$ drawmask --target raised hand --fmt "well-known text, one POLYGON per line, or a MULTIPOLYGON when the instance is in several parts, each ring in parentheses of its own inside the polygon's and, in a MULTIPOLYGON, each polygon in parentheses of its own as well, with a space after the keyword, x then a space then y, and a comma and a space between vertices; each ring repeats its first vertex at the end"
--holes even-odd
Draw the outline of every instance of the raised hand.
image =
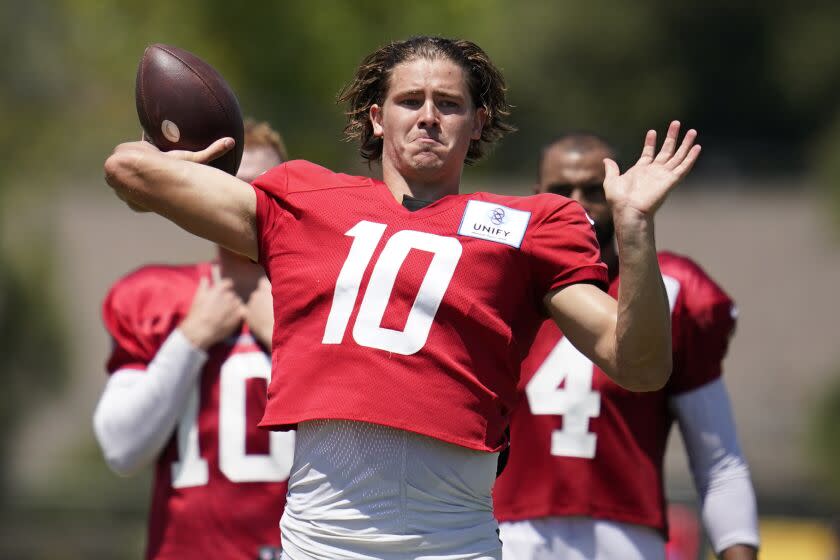
POLYGON ((189 311, 186 317, 179 326, 183 334, 195 345, 205 350, 233 333, 240 325, 244 317, 244 307, 241 300, 234 291, 232 281, 228 279, 222 279, 211 285, 206 278, 202 278, 200 282, 189 311))
POLYGON ((680 121, 671 121, 666 137, 658 154, 656 154, 656 133, 653 129, 647 132, 642 153, 636 164, 621 174, 615 161, 608 159, 604 160, 606 175, 604 182, 605 193, 614 215, 617 220, 627 212, 636 214, 640 217, 651 218, 662 204, 670 191, 682 178, 686 176, 696 161, 701 151, 700 145, 694 144, 697 134, 694 128, 688 131, 677 149, 680 127, 680 121))

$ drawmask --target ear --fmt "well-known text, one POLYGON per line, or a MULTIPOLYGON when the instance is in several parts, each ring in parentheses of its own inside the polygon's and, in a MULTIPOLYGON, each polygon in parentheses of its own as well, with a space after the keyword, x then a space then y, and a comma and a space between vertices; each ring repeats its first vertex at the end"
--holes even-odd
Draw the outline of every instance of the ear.
POLYGON ((471 134, 471 140, 480 140, 482 132, 487 120, 487 108, 482 106, 475 111, 474 119, 471 134))
POLYGON ((377 104, 372 104, 369 110, 369 117, 372 125, 374 137, 382 137, 384 133, 382 122, 382 115, 383 111, 381 107, 377 104))

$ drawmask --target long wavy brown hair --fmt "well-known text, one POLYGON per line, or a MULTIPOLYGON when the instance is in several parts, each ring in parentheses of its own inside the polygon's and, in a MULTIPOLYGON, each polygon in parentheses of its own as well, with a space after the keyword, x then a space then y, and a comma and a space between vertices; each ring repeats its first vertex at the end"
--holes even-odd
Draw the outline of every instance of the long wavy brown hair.
POLYGON ((367 56, 359 66, 352 81, 344 86, 338 96, 338 102, 348 104, 347 116, 348 120, 344 130, 346 140, 359 140, 361 156, 370 162, 381 160, 384 140, 375 136, 369 116, 370 107, 374 104, 382 105, 387 95, 392 69, 401 63, 420 58, 432 60, 443 57, 448 59, 462 67, 466 73, 473 104, 477 108, 484 107, 488 115, 480 139, 471 141, 465 160, 465 164, 471 164, 482 158, 488 149, 506 134, 517 129, 505 120, 510 116, 511 107, 506 100, 506 87, 503 75, 479 46, 470 41, 426 36, 420 36, 390 43, 367 56))

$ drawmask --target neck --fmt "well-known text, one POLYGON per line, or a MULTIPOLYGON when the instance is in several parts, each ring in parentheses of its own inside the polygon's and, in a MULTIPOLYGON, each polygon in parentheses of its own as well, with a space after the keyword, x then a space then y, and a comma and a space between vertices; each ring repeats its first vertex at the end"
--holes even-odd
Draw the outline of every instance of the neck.
POLYGON ((232 280, 235 293, 244 301, 248 300, 251 294, 256 288, 259 281, 264 275, 262 267, 246 258, 221 247, 217 251, 221 277, 232 280))
POLYGON ((397 202, 402 203, 402 199, 406 195, 419 199, 433 202, 448 195, 459 193, 460 181, 460 174, 451 178, 446 177, 442 172, 432 177, 423 179, 406 177, 395 168, 388 161, 383 161, 383 179, 397 202))

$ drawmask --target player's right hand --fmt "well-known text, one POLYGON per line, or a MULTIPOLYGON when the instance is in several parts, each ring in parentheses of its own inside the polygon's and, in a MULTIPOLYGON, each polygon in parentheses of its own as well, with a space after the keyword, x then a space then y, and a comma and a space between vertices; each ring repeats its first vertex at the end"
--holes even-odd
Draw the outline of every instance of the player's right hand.
POLYGON ((127 142, 119 144, 114 150, 113 154, 130 154, 136 156, 155 156, 162 155, 186 161, 198 163, 208 163, 223 155, 229 151, 234 147, 235 143, 234 139, 229 137, 218 139, 205 148, 197 151, 179 150, 162 151, 152 143, 147 140, 144 133, 140 141, 127 142))
POLYGON ((203 164, 211 162, 231 150, 234 146, 235 142, 233 138, 227 137, 216 140, 204 149, 199 151, 177 150, 171 150, 163 153, 168 156, 177 158, 186 161, 203 164))
POLYGON ((241 324, 244 317, 245 309, 242 301, 233 290, 233 285, 231 279, 223 279, 211 285, 207 278, 201 278, 189 312, 178 328, 191 343, 200 348, 206 350, 216 343, 231 335, 241 324))

